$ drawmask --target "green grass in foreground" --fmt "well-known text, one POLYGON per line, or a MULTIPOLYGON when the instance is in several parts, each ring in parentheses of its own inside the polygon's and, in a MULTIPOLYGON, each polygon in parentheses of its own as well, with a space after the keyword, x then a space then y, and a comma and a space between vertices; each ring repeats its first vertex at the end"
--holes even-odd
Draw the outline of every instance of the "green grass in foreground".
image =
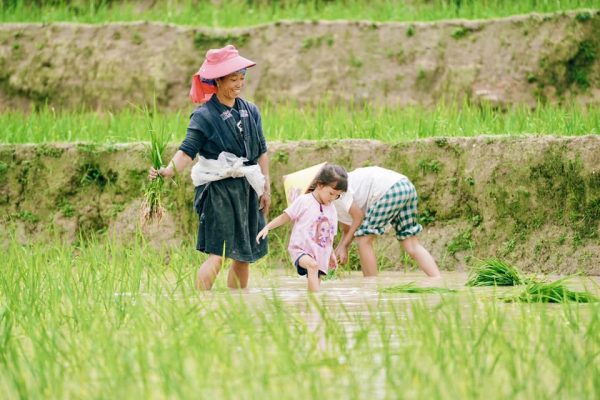
MULTIPOLYGON (((524 106, 515 106, 505 111, 497 110, 490 106, 458 105, 439 105, 433 109, 421 107, 391 108, 378 108, 374 106, 353 107, 333 106, 324 103, 314 106, 298 107, 294 105, 262 105, 262 118, 265 135, 269 141, 304 140, 324 140, 358 138, 365 138, 391 142, 404 141, 430 137, 476 136, 481 134, 514 135, 538 134, 543 135, 573 135, 600 134, 600 107, 539 105, 534 111, 524 106)), ((86 141, 100 143, 147 141, 146 121, 144 113, 134 109, 114 113, 76 112, 57 112, 51 108, 45 108, 31 114, 16 112, 0 113, 0 143, 32 143, 86 141)), ((162 114, 157 118, 166 131, 172 134, 172 141, 178 142, 184 139, 188 121, 187 112, 162 114)))
POLYGON ((584 8, 598 8, 597 0, 521 0, 517 1, 501 0, 416 0, 409 1, 391 0, 348 0, 338 1, 316 0, 288 0, 283 2, 262 0, 222 0, 217 2, 205 1, 178 0, 150 2, 116 1, 76 1, 60 1, 2 0, 0 4, 0 22, 50 22, 61 21, 95 23, 101 23, 117 21, 156 21, 187 25, 218 27, 233 27, 254 25, 282 20, 313 20, 317 19, 332 20, 338 19, 384 21, 427 21, 456 18, 478 19, 500 17, 533 12, 556 12, 584 8))
MULTIPOLYGON (((22 247, 12 242, 4 249, 0 273, 0 391, 4 398, 135 398, 303 399, 312 398, 524 399, 563 398, 591 399, 600 397, 600 304, 537 305, 507 304, 497 300, 479 298, 474 294, 443 296, 428 303, 422 300, 392 301, 394 295, 362 298, 355 291, 346 305, 325 290, 314 298, 303 291, 291 297, 281 295, 290 289, 263 282, 264 291, 236 295, 221 289, 203 296, 195 292, 192 284, 199 256, 189 246, 168 254, 135 240, 125 245, 106 241, 74 248, 60 244, 22 247)), ((255 288, 261 283, 260 274, 253 268, 251 282, 255 288)))

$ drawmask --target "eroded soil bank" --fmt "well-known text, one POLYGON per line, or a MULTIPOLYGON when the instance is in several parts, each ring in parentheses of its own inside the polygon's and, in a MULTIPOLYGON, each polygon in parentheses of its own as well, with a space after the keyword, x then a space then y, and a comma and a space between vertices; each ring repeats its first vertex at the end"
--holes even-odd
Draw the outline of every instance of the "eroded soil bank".
POLYGON ((414 104, 431 105, 443 99, 452 99, 491 102, 498 105, 523 104, 534 106, 538 100, 554 102, 571 101, 587 104, 600 104, 600 10, 580 10, 561 14, 535 14, 498 19, 477 21, 457 20, 427 23, 326 22, 322 21, 277 23, 245 29, 214 30, 149 23, 92 25, 60 23, 48 24, 0 24, 0 109, 30 109, 47 103, 57 108, 116 110, 150 102, 155 96, 162 109, 179 110, 190 106, 187 96, 192 75, 198 70, 207 49, 233 43, 246 56, 258 62, 249 75, 245 96, 256 101, 315 103, 325 98, 332 102, 367 102, 396 106, 414 104))
MULTIPOLYGON (((394 144, 362 140, 355 141, 270 143, 273 202, 272 217, 285 207, 281 175, 327 160, 338 163, 349 169, 369 165, 379 165, 399 171, 413 179, 420 196, 421 223, 425 226, 421 239, 445 269, 462 269, 475 258, 498 257, 512 261, 525 270, 558 273, 582 271, 600 275, 600 137, 500 137, 483 136, 474 138, 441 138, 394 144)), ((101 146, 83 144, 59 144, 55 145, 0 145, 0 241, 5 244, 14 239, 22 243, 52 240, 76 241, 80 235, 107 232, 125 239, 133 235, 139 225, 139 206, 149 164, 145 158, 146 144, 132 144, 101 146)), ((168 213, 160 226, 145 227, 145 235, 156 244, 175 246, 194 241, 197 218, 192 207, 193 189, 187 170, 178 179, 169 184, 165 200, 168 213)), ((400 268, 407 267, 399 247, 391 235, 379 243, 380 262, 400 268)), ((285 261, 284 243, 272 241, 272 250, 285 261)), ((174 144, 168 151, 169 157, 177 150, 174 144)))

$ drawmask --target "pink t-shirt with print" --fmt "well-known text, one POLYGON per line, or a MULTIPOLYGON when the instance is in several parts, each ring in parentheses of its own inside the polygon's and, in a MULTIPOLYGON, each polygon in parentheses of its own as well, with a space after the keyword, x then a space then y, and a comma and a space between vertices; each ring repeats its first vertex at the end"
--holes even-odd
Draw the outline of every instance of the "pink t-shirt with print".
POLYGON ((300 196, 293 202, 291 206, 284 210, 294 223, 289 243, 288 250, 293 262, 295 262, 302 254, 306 254, 314 258, 319 266, 320 270, 327 274, 329 267, 329 262, 333 249, 333 242, 337 229, 337 215, 336 210, 333 204, 325 205, 320 204, 315 198, 311 192, 300 196))

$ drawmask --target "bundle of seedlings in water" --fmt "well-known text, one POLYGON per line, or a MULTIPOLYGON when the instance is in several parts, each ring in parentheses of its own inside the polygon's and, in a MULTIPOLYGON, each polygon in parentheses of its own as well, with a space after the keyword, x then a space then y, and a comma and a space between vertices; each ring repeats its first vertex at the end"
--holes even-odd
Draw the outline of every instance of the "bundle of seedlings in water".
MULTIPOLYGON (((148 123, 148 131, 150 135, 150 147, 148 155, 150 163, 154 169, 159 170, 163 165, 163 156, 169 140, 170 135, 166 133, 166 129, 163 123, 159 123, 157 115, 156 105, 155 104, 152 111, 147 108, 144 109, 148 123)), ((164 215, 164 208, 162 205, 162 197, 164 190, 164 178, 159 175, 154 179, 149 181, 145 188, 144 195, 144 199, 141 206, 141 222, 143 226, 150 223, 159 223, 164 215)))
POLYGON ((351 270, 345 266, 342 265, 338 263, 338 265, 334 268, 330 268, 327 274, 321 278, 323 281, 334 280, 340 279, 344 277, 349 277, 351 274, 351 270))
POLYGON ((455 293, 458 291, 454 289, 435 287, 418 287, 413 281, 408 283, 379 289, 380 293, 391 293, 389 294, 398 293, 416 293, 421 294, 444 293, 455 293))
POLYGON ((339 278, 338 275, 337 268, 335 269, 330 269, 326 275, 321 278, 323 281, 336 280, 339 278))
POLYGON ((553 282, 530 282, 519 296, 505 297, 503 301, 510 302, 543 303, 564 303, 568 302, 587 303, 596 302, 600 299, 591 293, 586 291, 572 291, 565 285, 565 281, 571 277, 565 277, 553 282))
POLYGON ((521 273, 516 267, 512 265, 497 259, 488 259, 481 262, 470 271, 468 279, 466 283, 467 286, 513 286, 525 284, 529 281, 523 277, 521 273))

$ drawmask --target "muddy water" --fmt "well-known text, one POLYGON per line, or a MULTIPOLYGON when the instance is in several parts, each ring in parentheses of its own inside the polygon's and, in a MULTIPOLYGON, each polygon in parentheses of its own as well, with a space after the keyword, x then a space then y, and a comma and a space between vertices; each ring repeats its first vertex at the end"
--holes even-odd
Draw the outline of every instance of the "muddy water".
MULTIPOLYGON (((465 315, 470 314, 469 309, 482 306, 487 302, 496 301, 500 306, 517 313, 522 312, 521 304, 504 302, 497 300, 500 296, 520 294, 522 287, 488 287, 474 288, 466 287, 467 274, 460 272, 444 272, 441 278, 429 278, 420 272, 383 272, 373 278, 364 278, 360 272, 354 272, 337 279, 322 282, 321 290, 313 299, 308 295, 306 278, 280 272, 261 275, 257 274, 251 275, 250 288, 237 292, 246 303, 259 309, 270 299, 276 298, 304 317, 309 325, 318 326, 322 321, 318 311, 319 306, 326 308, 328 315, 350 332, 360 329, 361 325, 375 318, 393 314, 393 318, 410 319, 410 303, 418 302, 432 308, 449 299, 457 299, 465 309, 465 315), (379 289, 414 282, 416 286, 455 289, 456 293, 434 293, 426 294, 404 293, 382 293, 379 289)), ((574 290, 587 290, 600 296, 600 276, 593 277, 576 277, 568 281, 568 286, 574 290)), ((220 297, 226 295, 223 290, 209 293, 209 297, 220 297)), ((555 307, 558 312, 561 308, 554 305, 535 304, 531 307, 555 307)), ((552 281, 561 276, 545 276, 545 280, 552 281)))
MULTIPOLYGON (((506 303, 500 300, 504 296, 517 295, 523 290, 523 286, 507 287, 465 287, 468 276, 465 272, 443 272, 441 278, 428 278, 421 272, 382 272, 376 277, 366 278, 359 272, 345 273, 339 277, 321 282, 321 291, 312 296, 308 293, 306 278, 294 274, 290 271, 278 270, 259 271, 255 270, 251 275, 248 289, 231 291, 225 287, 226 270, 222 272, 218 282, 212 291, 200 293, 198 299, 205 313, 213 307, 219 307, 222 302, 232 298, 236 301, 242 301, 252 309, 263 310, 272 306, 274 299, 282 303, 292 311, 302 316, 312 325, 311 320, 317 325, 322 322, 318 308, 325 308, 328 316, 344 326, 349 332, 359 328, 361 323, 392 313, 395 318, 410 319, 410 305, 416 302, 432 309, 448 299, 456 300, 468 311, 474 307, 478 307, 490 302, 496 302, 499 306, 517 312, 522 311, 519 303, 506 303), (445 288, 457 290, 452 293, 383 293, 381 289, 408 283, 413 283, 419 287, 445 288)), ((600 276, 581 277, 572 278, 566 282, 568 287, 574 290, 586 290, 600 297, 600 276)), ((163 296, 175 299, 190 296, 179 293, 176 288, 172 293, 163 292, 163 296)), ((553 304, 535 304, 530 308, 543 307, 561 309, 553 304)), ((547 281, 553 281, 562 277, 557 275, 542 277, 547 281)), ((114 293, 118 297, 130 297, 132 293, 114 293)), ((147 293, 141 297, 154 298, 153 294, 147 293)), ((168 279, 173 282, 171 288, 176 286, 175 280, 168 279)))
MULTIPOLYGON (((431 303, 435 303, 440 296, 469 296, 473 293, 485 297, 495 295, 509 294, 519 290, 519 287, 477 288, 469 288, 464 285, 467 280, 467 273, 459 272, 444 272, 441 278, 428 278, 421 272, 382 272, 377 277, 365 278, 359 271, 343 275, 339 278, 325 281, 321 285, 321 292, 316 295, 331 305, 337 304, 357 311, 363 308, 383 302, 396 303, 412 302, 416 299, 430 298, 431 303), (381 293, 380 289, 413 282, 417 287, 426 287, 456 289, 458 293, 431 294, 391 293, 381 293)), ((299 304, 307 302, 307 287, 306 278, 289 274, 277 273, 261 276, 255 275, 251 276, 250 288, 243 291, 249 302, 256 298, 275 296, 286 303, 291 304, 299 304)), ((595 293, 600 293, 600 275, 591 277, 576 277, 568 281, 568 286, 575 290, 588 290, 595 293)), ((561 277, 559 276, 546 276, 545 280, 552 281, 561 277)))
MULTIPOLYGON (((333 321, 345 332, 349 347, 353 347, 357 337, 366 333, 373 346, 381 341, 379 329, 369 329, 369 326, 380 326, 382 321, 392 327, 387 338, 388 344, 403 345, 403 332, 410 330, 413 313, 436 309, 458 301, 463 326, 468 330, 492 303, 506 313, 513 322, 540 318, 540 311, 561 313, 562 305, 507 303, 500 300, 501 296, 519 294, 524 287, 472 288, 466 286, 467 274, 459 272, 444 272, 441 278, 429 278, 420 272, 384 272, 373 278, 364 278, 360 272, 354 272, 337 279, 322 282, 321 290, 315 297, 308 295, 306 278, 292 275, 291 273, 269 272, 262 276, 255 272, 251 277, 250 288, 240 291, 230 291, 222 288, 202 295, 211 300, 228 298, 231 292, 235 299, 241 301, 258 312, 273 309, 273 298, 283 302, 287 311, 306 323, 308 329, 321 338, 319 345, 326 348, 325 332, 327 320, 333 321), (455 289, 454 293, 413 294, 409 293, 382 293, 379 289, 414 282, 416 286, 455 289)), ((600 296, 600 277, 577 277, 570 280, 567 285, 574 290, 587 290, 600 296)), ((503 330, 514 330, 510 321, 503 326, 503 330)), ((546 276, 548 281, 560 278, 559 276, 546 276)), ((218 301, 208 303, 218 307, 218 301)), ((582 313, 587 314, 585 304, 582 313)), ((205 308, 202 312, 211 312, 205 308)))
MULTIPOLYGON (((231 296, 237 296, 249 304, 262 303, 266 300, 274 298, 290 306, 299 306, 315 300, 328 306, 355 312, 368 311, 375 306, 386 304, 400 304, 413 302, 419 300, 434 305, 438 303, 440 298, 449 296, 467 299, 488 299, 519 293, 524 286, 504 287, 469 287, 465 286, 468 276, 466 272, 443 272, 441 278, 429 278, 421 272, 406 272, 388 271, 382 272, 376 277, 364 278, 360 272, 346 272, 335 278, 321 281, 321 290, 313 297, 308 294, 306 277, 295 275, 291 271, 275 270, 262 271, 253 271, 250 277, 249 288, 241 290, 228 290, 225 286, 227 271, 223 271, 213 290, 208 292, 202 292, 199 296, 201 300, 215 300, 231 296), (411 283, 418 287, 454 289, 455 293, 385 293, 380 290, 386 288, 411 283)), ((565 282, 571 290, 586 290, 600 296, 600 276, 575 276, 565 282)), ((558 275, 546 275, 535 279, 551 282, 562 277, 558 275)), ((176 288, 175 292, 163 293, 163 295, 176 298, 185 295, 177 294, 176 288)), ((173 288, 178 285, 174 277, 167 277, 173 288)), ((115 293, 115 296, 131 296, 132 293, 115 293)))

